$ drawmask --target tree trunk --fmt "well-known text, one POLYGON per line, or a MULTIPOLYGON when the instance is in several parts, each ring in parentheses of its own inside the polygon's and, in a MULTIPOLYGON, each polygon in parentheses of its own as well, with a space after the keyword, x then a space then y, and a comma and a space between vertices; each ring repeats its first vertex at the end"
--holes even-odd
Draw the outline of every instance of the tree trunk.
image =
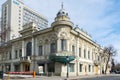
POLYGON ((109 55, 106 65, 104 73, 105 71, 105 75, 106 74, 108 67, 108 65, 110 57, 109 55))

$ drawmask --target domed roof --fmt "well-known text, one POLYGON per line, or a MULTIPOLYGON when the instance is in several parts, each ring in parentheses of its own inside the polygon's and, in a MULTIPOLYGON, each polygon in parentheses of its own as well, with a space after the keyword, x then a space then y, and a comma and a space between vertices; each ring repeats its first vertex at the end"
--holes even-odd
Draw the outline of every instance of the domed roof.
POLYGON ((61 8, 57 14, 55 18, 55 20, 51 25, 52 27, 56 27, 61 25, 70 26, 68 27, 72 28, 73 24, 70 20, 69 15, 68 17, 68 12, 64 9, 63 8, 63 4, 62 2, 61 8))
POLYGON ((68 16, 68 12, 64 9, 62 8, 57 14, 57 16, 61 16, 65 15, 68 16))
POLYGON ((64 16, 62 15, 68 16, 68 12, 64 9, 63 8, 63 3, 62 3, 60 11, 57 13, 57 16, 64 16))

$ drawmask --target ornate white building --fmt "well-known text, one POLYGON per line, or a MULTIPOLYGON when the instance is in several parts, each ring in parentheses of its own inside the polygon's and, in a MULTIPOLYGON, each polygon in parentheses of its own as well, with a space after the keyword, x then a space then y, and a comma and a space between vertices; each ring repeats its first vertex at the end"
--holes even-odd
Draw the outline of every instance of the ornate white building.
POLYGON ((89 35, 85 32, 77 27, 74 28, 74 24, 71 22, 67 12, 62 8, 60 8, 62 9, 58 12, 54 22, 50 25, 52 26, 43 30, 38 31, 36 27, 38 27, 33 23, 29 23, 31 24, 24 25, 24 29, 19 32, 22 36, 16 39, 14 39, 8 42, 5 47, 6 47, 6 49, 3 54, 0 54, 0 64, 1 70, 7 71, 6 70, 15 72, 24 71, 31 71, 35 70, 38 73, 46 73, 51 72, 55 75, 66 76, 68 70, 68 75, 71 76, 86 75, 101 74, 103 69, 105 68, 104 64, 103 64, 100 51, 102 50, 101 47, 97 43, 93 41, 90 35, 89 35), (38 70, 41 68, 43 71, 38 70))

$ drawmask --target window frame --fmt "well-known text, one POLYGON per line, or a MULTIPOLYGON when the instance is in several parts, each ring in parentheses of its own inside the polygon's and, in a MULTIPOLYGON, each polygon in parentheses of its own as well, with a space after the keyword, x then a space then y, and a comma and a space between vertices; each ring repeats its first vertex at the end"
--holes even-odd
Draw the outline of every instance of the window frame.
POLYGON ((76 46, 72 45, 72 51, 74 55, 75 53, 75 47, 76 46))
POLYGON ((79 57, 83 56, 81 54, 81 48, 79 46, 79 57))
POLYGON ((83 64, 80 63, 79 66, 79 72, 82 72, 83 64))
POLYGON ((61 49, 62 51, 66 51, 67 49, 67 40, 65 39, 61 39, 61 49))
POLYGON ((69 72, 75 72, 75 64, 74 63, 70 63, 69 66, 69 72))
POLYGON ((84 49, 84 58, 86 58, 86 49, 84 49))
POLYGON ((39 45, 38 50, 38 56, 43 56, 43 45, 39 45))
POLYGON ((57 50, 57 42, 55 41, 56 42, 52 42, 50 45, 50 51, 51 53, 55 53, 57 50))

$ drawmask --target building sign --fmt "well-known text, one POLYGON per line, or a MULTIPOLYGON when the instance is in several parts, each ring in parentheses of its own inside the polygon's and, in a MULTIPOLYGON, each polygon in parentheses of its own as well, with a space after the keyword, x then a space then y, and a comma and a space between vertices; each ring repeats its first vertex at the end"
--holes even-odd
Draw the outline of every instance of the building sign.
POLYGON ((39 73, 43 73, 43 66, 38 66, 39 73))
POLYGON ((13 3, 17 5, 19 5, 19 2, 17 0, 13 0, 13 3))

